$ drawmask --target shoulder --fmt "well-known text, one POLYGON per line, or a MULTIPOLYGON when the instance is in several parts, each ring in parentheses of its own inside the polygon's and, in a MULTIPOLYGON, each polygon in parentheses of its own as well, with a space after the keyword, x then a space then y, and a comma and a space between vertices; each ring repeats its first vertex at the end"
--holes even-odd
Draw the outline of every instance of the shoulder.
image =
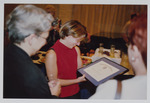
POLYGON ((145 84, 147 80, 147 76, 146 75, 144 76, 136 76, 130 79, 124 80, 121 82, 125 85, 129 85, 127 84, 136 85, 140 85, 140 84, 144 85, 145 84))
POLYGON ((52 58, 56 57, 56 54, 54 50, 53 49, 49 49, 51 50, 48 50, 46 54, 46 58, 52 58))
POLYGON ((90 97, 90 99, 114 99, 115 94, 117 89, 117 80, 109 80, 107 81, 102 84, 101 84, 97 87, 96 92, 93 96, 90 97))
POLYGON ((80 50, 78 46, 75 46, 75 50, 78 52, 76 53, 80 53, 80 50))
POLYGON ((109 80, 103 83, 104 84, 99 85, 97 89, 100 88, 104 87, 102 88, 108 88, 117 86, 117 80, 109 80))
POLYGON ((136 76, 132 78, 127 80, 123 80, 122 83, 122 94, 121 98, 124 99, 146 99, 147 93, 146 95, 147 89, 147 81, 146 76, 136 76))

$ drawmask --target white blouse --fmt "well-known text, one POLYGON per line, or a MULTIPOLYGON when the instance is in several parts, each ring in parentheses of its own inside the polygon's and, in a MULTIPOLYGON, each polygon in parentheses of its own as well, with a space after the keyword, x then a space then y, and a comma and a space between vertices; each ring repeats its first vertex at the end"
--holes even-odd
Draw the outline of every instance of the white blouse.
MULTIPOLYGON (((134 100, 134 99, 138 100, 136 99, 140 100, 147 99, 147 77, 146 75, 144 76, 136 76, 130 79, 124 80, 122 82, 122 87, 121 98, 119 99, 132 100, 130 99, 134 100)), ((95 94, 90 97, 89 99, 114 99, 116 94, 117 88, 117 80, 110 80, 98 86, 95 94)))

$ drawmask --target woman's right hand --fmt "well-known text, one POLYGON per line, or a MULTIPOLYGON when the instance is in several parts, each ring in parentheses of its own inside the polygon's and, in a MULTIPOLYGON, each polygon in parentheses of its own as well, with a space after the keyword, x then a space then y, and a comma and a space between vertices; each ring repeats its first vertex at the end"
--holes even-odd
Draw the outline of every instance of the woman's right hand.
POLYGON ((48 82, 49 87, 52 95, 59 96, 61 91, 61 87, 60 82, 59 80, 55 81, 52 81, 48 82), (54 84, 55 84, 55 85, 54 86, 54 84))

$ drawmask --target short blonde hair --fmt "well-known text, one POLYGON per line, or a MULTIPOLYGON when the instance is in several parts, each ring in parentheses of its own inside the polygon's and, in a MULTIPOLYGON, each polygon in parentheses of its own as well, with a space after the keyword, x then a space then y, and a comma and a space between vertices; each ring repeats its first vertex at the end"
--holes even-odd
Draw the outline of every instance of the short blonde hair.
POLYGON ((64 39, 65 37, 70 35, 76 38, 79 37, 83 36, 84 34, 86 38, 87 34, 86 27, 79 22, 75 20, 72 20, 67 22, 63 25, 62 24, 62 28, 61 26, 59 33, 60 33, 60 38, 64 39))

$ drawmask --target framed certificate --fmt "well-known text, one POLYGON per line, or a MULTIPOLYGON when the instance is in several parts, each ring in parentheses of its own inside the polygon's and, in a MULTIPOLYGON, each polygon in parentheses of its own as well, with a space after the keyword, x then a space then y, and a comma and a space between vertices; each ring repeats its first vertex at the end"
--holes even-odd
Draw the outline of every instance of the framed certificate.
POLYGON ((79 69, 78 71, 82 74, 85 74, 86 78, 96 86, 97 86, 102 83, 120 74, 122 74, 128 71, 128 69, 108 59, 104 57, 102 58, 101 58, 90 64, 84 67, 79 69))

